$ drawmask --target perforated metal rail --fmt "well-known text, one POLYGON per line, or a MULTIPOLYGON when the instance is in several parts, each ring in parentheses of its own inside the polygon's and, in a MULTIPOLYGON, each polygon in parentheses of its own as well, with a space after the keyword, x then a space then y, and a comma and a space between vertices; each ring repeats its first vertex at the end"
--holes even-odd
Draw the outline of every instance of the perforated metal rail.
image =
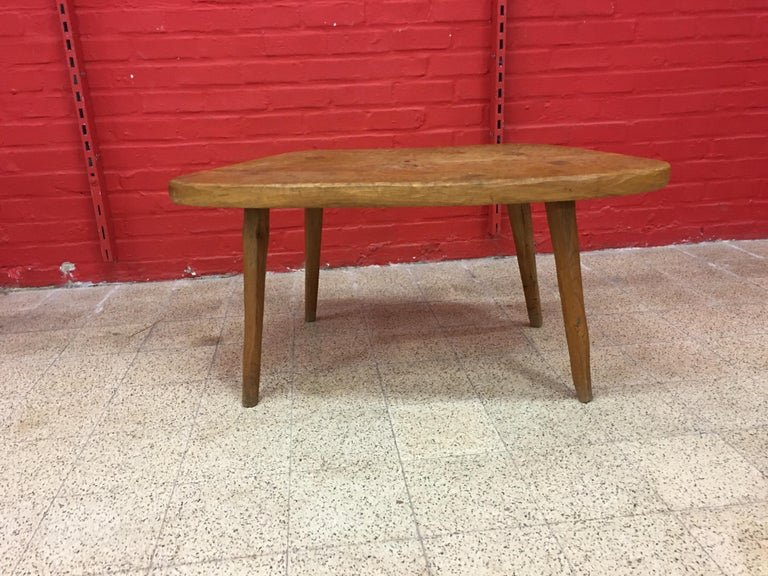
MULTIPOLYGON (((506 25, 507 13, 507 0, 494 0, 495 6, 492 22, 493 30, 491 52, 492 65, 491 70, 491 94, 489 107, 490 113, 490 130, 491 142, 498 144, 503 143, 504 113, 505 50, 506 25)), ((500 235, 501 205, 490 205, 489 234, 494 237, 500 235)))
POLYGON ((75 118, 77 123, 83 149, 86 173, 93 205, 101 254, 104 261, 114 261, 115 257, 104 191, 103 178, 94 130, 92 126, 89 97, 85 75, 80 63, 80 48, 73 24, 73 17, 70 0, 56 0, 55 5, 59 18, 65 53, 65 60, 75 106, 75 118))

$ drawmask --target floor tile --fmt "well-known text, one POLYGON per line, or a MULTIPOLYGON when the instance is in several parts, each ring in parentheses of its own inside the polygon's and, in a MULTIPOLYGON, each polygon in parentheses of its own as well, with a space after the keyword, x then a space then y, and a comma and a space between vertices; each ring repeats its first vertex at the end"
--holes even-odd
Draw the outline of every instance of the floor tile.
POLYGON ((394 364, 384 363, 379 366, 379 371, 388 402, 393 405, 433 402, 472 400, 476 398, 476 394, 461 365, 458 361, 448 359, 443 362, 424 362, 416 364, 394 364))
POLYGON ((756 256, 764 258, 768 258, 768 241, 764 239, 758 239, 756 240, 751 240, 731 241, 730 244, 737 248, 748 252, 756 256))
POLYGON ((440 334, 425 334, 419 332, 373 334, 371 338, 372 352, 374 357, 378 363, 417 363, 427 361, 442 361, 455 358, 455 354, 447 339, 440 334))
POLYGON ((0 442, 0 460, 3 464, 0 468, 0 500, 19 501, 27 500, 48 501, 53 498, 72 467, 83 443, 75 439, 63 439, 44 439, 35 441, 15 442, 0 442))
POLYGON ((81 357, 91 355, 132 353, 137 351, 152 329, 153 323, 133 323, 124 325, 106 326, 85 326, 78 331, 62 354, 65 357, 81 357))
POLYGON ((390 412, 400 455, 405 460, 473 454, 504 449, 504 445, 480 402, 474 401, 462 401, 460 402, 433 402, 424 404, 396 405, 390 407, 390 412))
POLYGON ((698 284, 688 285, 676 275, 666 275, 659 273, 650 278, 650 282, 643 284, 638 283, 632 279, 628 279, 624 286, 626 296, 647 310, 652 310, 662 313, 671 309, 688 306, 699 308, 708 308, 714 302, 711 296, 700 292, 695 289, 698 284))
POLYGON ((189 428, 167 428, 163 427, 114 432, 98 433, 91 436, 79 456, 62 489, 62 494, 67 495, 137 490, 149 491, 162 484, 171 483, 176 480, 189 435, 189 428))
POLYGON ((77 496, 57 498, 48 510, 18 567, 16 574, 78 574, 125 570, 148 567, 151 556, 170 494, 170 487, 164 487, 151 492, 132 492, 77 496))
MULTIPOLYGON (((529 327, 525 327, 524 334, 535 347, 538 350, 544 352, 551 350, 563 350, 567 345, 563 321, 561 304, 558 297, 553 296, 545 297, 543 294, 541 303, 543 322, 542 326, 537 328, 529 327)), ((588 309, 587 314, 588 321, 592 319, 592 315, 588 309)))
POLYGON ((752 375, 764 379, 768 371, 768 356, 765 352, 768 348, 768 332, 744 336, 736 338, 732 336, 726 339, 721 339, 717 344, 719 353, 731 366, 736 373, 752 375))
POLYGON ((180 427, 192 425, 200 401, 204 383, 199 380, 151 385, 124 385, 119 388, 112 399, 99 422, 99 431, 137 430, 149 427, 180 427))
POLYGON ((749 462, 759 470, 768 478, 768 426, 722 433, 719 435, 749 462))
POLYGON ((705 315, 700 309, 688 307, 667 311, 665 317, 686 333, 691 339, 710 344, 717 352, 720 342, 738 335, 753 335, 768 332, 768 306, 764 301, 765 297, 758 300, 746 303, 736 302, 729 302, 725 305, 720 304, 708 307, 705 315))
POLYGON ((107 408, 115 390, 109 389, 92 389, 81 395, 63 395, 55 396, 48 394, 45 389, 38 388, 31 391, 10 417, 8 426, 0 431, 0 437, 4 436, 10 439, 21 440, 36 440, 46 438, 60 438, 75 437, 84 438, 93 430, 107 408))
POLYGON ((404 469, 416 518, 422 536, 430 536, 482 529, 483 530, 544 523, 544 519, 512 460, 504 451, 479 455, 405 462, 404 469))
POLYGON ((204 380, 207 376, 213 360, 215 347, 206 346, 192 349, 178 350, 162 350, 139 352, 125 377, 125 383, 129 385, 143 384, 148 385, 176 383, 195 380, 204 380))
POLYGON ((445 328, 472 327, 478 327, 487 329, 498 324, 506 325, 511 323, 505 308, 478 290, 473 301, 461 301, 457 302, 447 301, 430 301, 429 305, 439 325, 445 328))
POLYGON ((267 476, 225 480, 214 484, 202 483, 180 484, 175 489, 153 560, 153 565, 182 564, 248 556, 280 553, 286 550, 288 518, 287 498, 288 480, 287 473, 267 476))
POLYGON ((5 574, 10 574, 22 555, 50 501, 24 499, 22 500, 6 501, 0 500, 0 568, 5 574))
POLYGON ((537 255, 544 326, 531 328, 514 257, 321 271, 318 322, 303 319, 304 271, 268 274, 260 401, 254 408, 242 408, 242 276, 62 289, 0 291, 0 462, 0 563, 16 563, 41 520, 21 573, 104 573, 146 574, 162 523, 150 501, 156 491, 167 491, 157 509, 162 518, 177 476, 186 488, 174 498, 173 523, 151 572, 158 574, 391 573, 425 573, 416 527, 419 520, 433 574, 532 573, 709 573, 714 559, 727 574, 760 573, 768 470, 767 274, 768 240, 584 253, 582 271, 592 343, 593 402, 584 406, 575 399, 552 254, 537 255), (549 529, 537 522, 549 522, 572 537, 570 566, 549 529), (66 504, 67 511, 41 515, 52 502, 66 504))
POLYGON ((509 402, 513 403, 526 400, 541 400, 571 397, 573 393, 567 388, 564 376, 556 372, 545 359, 546 353, 542 355, 532 349, 525 349, 521 353, 502 358, 477 360, 467 359, 462 361, 464 369, 478 394, 486 404, 509 402))
POLYGON ((75 329, 83 326, 90 317, 97 305, 114 287, 108 286, 101 287, 63 288, 54 291, 34 308, 18 311, 10 316, 3 315, 2 330, 8 332, 44 331, 66 329, 75 329))
POLYGON ((402 300, 394 303, 390 300, 368 304, 364 310, 365 321, 373 338, 393 334, 424 333, 438 334, 441 329, 433 312, 428 303, 417 300, 402 300))
POLYGON ((358 298, 368 301, 397 298, 399 299, 416 301, 421 299, 421 291, 412 276, 409 266, 399 265, 391 265, 387 266, 374 266, 366 267, 365 273, 358 276, 357 289, 358 298))
POLYGON ((724 273, 720 275, 710 275, 703 281, 696 284, 695 289, 720 305, 732 305, 749 304, 763 301, 765 296, 765 289, 759 284, 760 278, 744 278, 724 273))
POLYGON ((293 470, 325 469, 346 466, 358 467, 388 461, 397 465, 397 452, 388 413, 383 409, 377 410, 347 410, 341 411, 325 410, 297 412, 292 422, 291 464, 293 470))
POLYGON ((377 369, 373 363, 362 361, 348 366, 344 365, 329 369, 297 372, 294 377, 294 409, 298 410, 371 409, 385 408, 385 402, 377 369))
POLYGON ((686 380, 709 381, 726 377, 733 371, 712 348, 689 340, 682 340, 663 344, 647 343, 624 347, 623 351, 634 360, 640 364, 653 380, 658 381, 686 380))
POLYGON ((30 289, 10 290, 2 289, 0 292, 0 316, 21 312, 27 312, 33 310, 47 299, 56 293, 57 289, 30 289))
POLYGON ((567 560, 548 527, 544 526, 531 527, 453 535, 426 539, 424 543, 432 573, 436 576, 493 576, 505 574, 520 576, 566 576, 571 574, 567 560))
POLYGON ((450 301, 459 302, 466 301, 477 302, 477 295, 478 289, 475 282, 463 261, 433 263, 429 266, 413 266, 411 270, 417 283, 421 289, 423 295, 426 300, 431 302, 438 301, 450 301))
POLYGON ((558 400, 520 400, 487 402, 486 407, 505 444, 511 449, 537 449, 550 447, 606 443, 610 438, 592 404, 581 404, 572 397, 558 400))
POLYGON ((501 357, 517 356, 529 349, 528 341, 520 327, 509 323, 493 325, 481 324, 474 326, 451 327, 445 330, 444 335, 457 356, 461 359, 476 362, 481 362, 486 358, 490 359, 501 357))
POLYGON ((644 312, 640 313, 610 314, 599 315, 594 314, 588 319, 588 323, 591 341, 594 346, 609 346, 643 344, 650 342, 675 342, 685 339, 685 334, 677 328, 664 320, 663 313, 651 312, 644 312))
POLYGON ((48 397, 52 400, 64 396, 76 396, 83 397, 101 390, 107 391, 117 389, 134 359, 135 353, 111 354, 91 356, 69 356, 61 357, 54 361, 38 381, 33 393, 42 397, 48 397))
POLYGON ((277 555, 269 555, 247 558, 162 567, 156 568, 149 572, 150 576, 286 576, 286 564, 285 555, 279 554, 277 555))
POLYGON ((405 484, 399 467, 386 464, 359 468, 340 468, 292 473, 290 496, 290 546, 299 548, 416 538, 416 533, 405 484))
POLYGON ((647 574, 668 574, 698 576, 714 576, 722 574, 717 566, 700 546, 674 517, 667 515, 651 515, 582 522, 558 524, 552 527, 565 552, 576 575, 610 574, 617 576, 647 574))
POLYGON ((224 316, 229 299, 234 290, 233 277, 210 278, 180 281, 174 284, 170 293, 163 315, 166 320, 190 320, 204 318, 216 318, 224 316))
POLYGON ((293 361, 298 370, 307 372, 328 370, 340 366, 347 366, 351 367, 368 361, 372 355, 366 332, 362 329, 358 332, 332 337, 324 338, 322 342, 309 342, 302 339, 297 335, 295 346, 293 350, 293 361))
POLYGON ((682 406, 699 419, 698 428, 705 431, 727 431, 768 425, 768 393, 762 380, 739 379, 735 374, 730 377, 714 381, 670 382, 663 385, 668 391, 670 401, 682 406))
POLYGON ((600 388, 592 402, 592 410, 611 441, 631 441, 654 437, 660 437, 693 433, 700 429, 700 419, 688 411, 685 406, 676 401, 676 396, 668 391, 667 387, 661 385, 639 386, 614 393, 603 392, 600 388))
POLYGON ((415 540, 366 544, 329 549, 299 550, 291 552, 288 573, 294 576, 355 576, 363 574, 382 576, 424 576, 428 574, 425 560, 421 545, 415 540))
POLYGON ((521 451, 511 451, 518 463, 523 477, 531 489, 547 522, 575 521, 667 511, 667 507, 659 498, 654 490, 626 459, 620 449, 614 443, 592 446, 574 446, 555 448, 539 452, 521 451))
POLYGON ((222 316, 221 318, 201 318, 192 320, 174 321, 161 321, 156 323, 142 345, 142 350, 165 350, 180 349, 187 350, 200 347, 215 346, 219 343, 221 331, 224 320, 222 316))
POLYGON ((152 323, 161 319, 173 287, 173 282, 155 282, 151 283, 120 284, 97 309, 91 319, 92 324, 101 326, 139 323, 143 324, 152 323))
POLYGON ((691 534, 703 547, 727 576, 756 576, 768 574, 768 550, 765 545, 768 540, 768 503, 760 503, 748 506, 740 506, 711 510, 697 510, 681 514, 681 520, 691 534))
POLYGON ((288 418, 277 420, 255 412, 251 413, 254 409, 247 409, 248 414, 236 421, 195 426, 191 434, 180 477, 188 481, 223 481, 227 479, 259 477, 288 471, 290 455, 290 431, 288 418))
POLYGON ((687 246, 683 249, 688 253, 699 257, 731 273, 744 278, 757 277, 768 277, 768 265, 765 258, 737 248, 726 242, 718 242, 687 246))
POLYGON ((644 473, 665 503, 673 510, 754 502, 768 499, 768 480, 719 437, 715 435, 693 435, 649 440, 639 443, 621 444, 631 464, 644 473))
MULTIPOLYGON (((652 309, 658 303, 657 299, 650 300, 646 292, 641 299, 632 289, 632 285, 628 283, 614 284, 603 286, 589 286, 585 281, 584 288, 584 297, 588 318, 590 313, 601 314, 614 314, 628 312, 642 312, 648 309, 652 309)), ((669 301, 663 302, 663 308, 669 307, 669 301)), ((554 322, 562 319, 554 317, 549 321, 554 322)))
POLYGON ((0 333, 0 361, 8 357, 15 358, 32 355, 48 355, 52 360, 64 350, 77 333, 77 330, 53 330, 49 331, 24 332, 16 333, 0 333))
POLYGON ((0 359, 0 396, 4 398, 16 397, 21 398, 28 392, 52 363, 52 358, 50 354, 43 353, 29 356, 11 356, 0 359))

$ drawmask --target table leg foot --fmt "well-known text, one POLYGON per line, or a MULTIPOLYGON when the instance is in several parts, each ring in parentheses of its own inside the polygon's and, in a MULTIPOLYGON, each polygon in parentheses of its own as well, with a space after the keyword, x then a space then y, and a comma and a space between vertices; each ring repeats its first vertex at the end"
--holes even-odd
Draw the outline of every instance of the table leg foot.
POLYGON ((522 281, 530 325, 536 327, 542 327, 542 315, 536 265, 530 204, 511 204, 507 205, 516 250, 518 265, 522 281))
POLYGON ((269 209, 245 209, 243 229, 244 285, 244 335, 242 403, 244 407, 252 407, 258 403, 260 377, 264 303, 265 295, 266 264, 269 235, 269 209))
POLYGON ((581 402, 586 403, 592 399, 589 340, 584 304, 575 208, 575 202, 571 201, 546 203, 547 216, 552 242, 555 260, 573 381, 578 398, 581 402))
POLYGON ((323 212, 323 208, 306 208, 305 214, 305 322, 312 322, 316 321, 316 316, 318 293, 320 258, 323 212))

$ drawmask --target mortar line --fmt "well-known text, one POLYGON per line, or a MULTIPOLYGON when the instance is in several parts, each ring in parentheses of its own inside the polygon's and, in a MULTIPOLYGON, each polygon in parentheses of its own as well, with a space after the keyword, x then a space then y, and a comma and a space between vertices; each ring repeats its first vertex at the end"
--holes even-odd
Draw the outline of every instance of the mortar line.
MULTIPOLYGON (((397 457, 398 464, 408 500, 409 507, 411 512, 411 517, 416 533, 416 539, 420 546, 426 569, 428 575, 432 575, 432 571, 418 520, 413 503, 413 499, 402 458, 398 441, 393 422, 391 410, 391 404, 383 380, 379 366, 379 362, 374 351, 374 343, 371 332, 368 316, 363 313, 363 321, 370 350, 374 355, 374 362, 380 390, 384 398, 389 425, 397 457)), ((409 277, 413 279, 409 269, 405 267, 409 277)), ((424 301, 424 297, 423 293, 417 285, 422 296, 422 302, 424 301)))

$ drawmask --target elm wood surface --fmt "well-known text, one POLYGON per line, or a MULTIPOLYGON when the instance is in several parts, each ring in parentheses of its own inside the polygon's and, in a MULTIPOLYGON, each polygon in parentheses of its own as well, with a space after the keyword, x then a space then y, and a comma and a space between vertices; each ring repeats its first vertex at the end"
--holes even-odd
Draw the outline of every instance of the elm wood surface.
POLYGON ((305 321, 314 322, 316 318, 319 278, 320 254, 323 212, 321 208, 306 208, 305 213, 305 321))
POLYGON ((242 208, 294 208, 483 205, 571 200, 638 193, 663 187, 668 181, 669 165, 661 161, 559 146, 516 144, 434 148, 310 151, 288 153, 180 177, 170 182, 170 195, 175 202, 188 205, 242 208))
POLYGON ((507 207, 515 245, 518 264, 523 286, 529 320, 532 327, 541 327, 543 322, 541 310, 540 298, 536 267, 530 204, 509 204, 507 207))
POLYGON ((584 306, 579 249, 574 201, 546 203, 547 219, 551 237, 556 266, 557 276, 570 362, 572 377, 579 401, 586 403, 592 399, 588 326, 584 306))
POLYGON ((669 181, 669 165, 662 161, 549 145, 507 144, 436 148, 312 151, 289 153, 184 176, 171 181, 168 188, 174 202, 185 205, 245 208, 243 232, 245 325, 243 367, 243 406, 252 406, 258 402, 267 246, 269 233, 269 208, 305 208, 306 287, 305 320, 314 321, 316 312, 323 207, 431 206, 508 204, 530 323, 533 327, 542 325, 530 213, 530 202, 545 202, 554 252, 573 379, 579 400, 586 403, 592 398, 589 359, 589 340, 584 307, 574 200, 648 192, 662 187, 669 181))
POLYGON ((254 406, 258 403, 262 347, 262 339, 267 250, 269 239, 269 209, 245 209, 244 213, 243 234, 244 269, 244 339, 242 405, 246 407, 254 406))

